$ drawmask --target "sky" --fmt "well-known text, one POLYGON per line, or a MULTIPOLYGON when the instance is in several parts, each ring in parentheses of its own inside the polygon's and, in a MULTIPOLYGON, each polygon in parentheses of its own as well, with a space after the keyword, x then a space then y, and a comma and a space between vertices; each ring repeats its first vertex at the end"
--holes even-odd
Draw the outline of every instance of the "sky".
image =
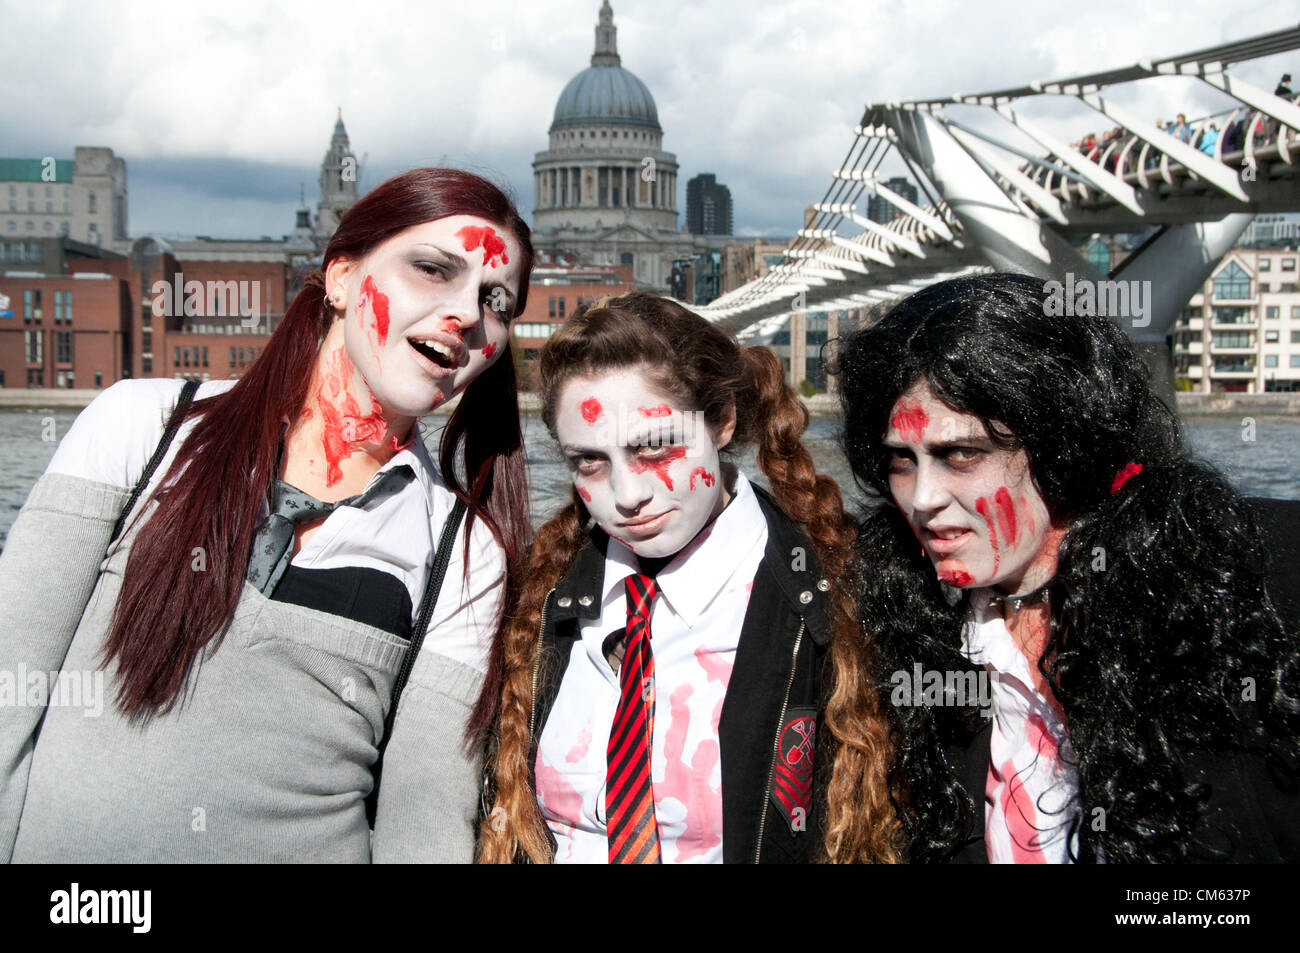
MULTIPOLYGON (((236 237, 281 236, 292 229, 301 184, 314 210, 320 165, 340 106, 366 189, 407 168, 441 163, 470 169, 510 188, 531 222, 533 156, 545 147, 555 102, 568 80, 590 64, 599 0, 529 0, 314 2, 127 0, 0 0, 0 156, 71 158, 76 145, 108 146, 127 160, 131 235, 236 237)), ((1296 25, 1286 3, 1212 0, 1091 0, 1084 4, 1026 0, 615 0, 613 7, 622 64, 646 83, 656 100, 666 150, 677 155, 683 225, 686 181, 699 172, 713 172, 731 191, 738 235, 790 236, 801 223, 803 207, 822 198, 868 102, 976 92, 1072 76, 1193 50, 1296 25)), ((1114 92, 1115 99, 1154 119, 1214 113, 1226 100, 1193 78, 1147 80, 1114 92)), ((1072 140, 1104 124, 1078 102, 1043 99, 1033 105, 1041 118, 1072 140)), ((1271 90, 1283 71, 1300 74, 1300 55, 1242 63, 1233 74, 1271 90)))

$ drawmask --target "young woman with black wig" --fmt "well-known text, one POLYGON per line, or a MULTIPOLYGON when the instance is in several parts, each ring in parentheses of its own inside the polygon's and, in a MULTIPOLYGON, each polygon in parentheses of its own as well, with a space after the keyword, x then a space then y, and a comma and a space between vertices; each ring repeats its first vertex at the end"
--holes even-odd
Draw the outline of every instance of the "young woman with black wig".
POLYGON ((78 417, 17 518, 0 561, 0 672, 27 671, 105 690, 95 710, 55 703, 53 692, 0 717, 0 860, 77 862, 470 860, 480 761, 471 744, 490 717, 500 685, 501 642, 493 637, 513 601, 527 530, 526 489, 508 322, 525 304, 532 258, 528 227, 500 189, 470 172, 414 169, 378 185, 350 209, 259 357, 238 380, 205 381, 187 404, 182 380, 126 379, 107 389, 78 417), (462 401, 446 422, 436 463, 424 446, 419 420, 456 394, 462 401), (387 743, 372 830, 366 809, 381 743, 387 743), (404 671, 408 676, 397 708, 389 703, 404 671))
POLYGON ((1294 861, 1300 859, 1300 802, 1295 789, 1300 707, 1294 616, 1283 622, 1275 606, 1294 608, 1293 584, 1300 504, 1246 501, 1213 469, 1190 458, 1176 417, 1151 391, 1148 375, 1121 327, 1103 318, 1045 315, 1043 280, 1018 275, 984 275, 939 283, 900 302, 878 322, 846 339, 839 358, 847 453, 857 479, 880 500, 861 525, 862 625, 884 654, 880 683, 901 744, 890 787, 903 811, 912 861, 1077 862, 1294 861), (1260 519, 1275 530, 1269 546, 1261 535, 1260 519))

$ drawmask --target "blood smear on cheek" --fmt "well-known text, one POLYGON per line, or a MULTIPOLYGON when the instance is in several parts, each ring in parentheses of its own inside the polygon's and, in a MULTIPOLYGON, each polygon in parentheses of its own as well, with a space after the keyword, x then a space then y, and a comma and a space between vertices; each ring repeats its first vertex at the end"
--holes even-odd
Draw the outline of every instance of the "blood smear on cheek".
POLYGON ((928 416, 918 401, 913 402, 902 405, 890 420, 891 425, 900 435, 905 440, 918 442, 922 439, 929 422, 928 416))
POLYGON ((389 312, 389 299, 387 295, 379 292, 372 277, 368 274, 364 279, 362 285, 362 295, 370 299, 374 320, 374 327, 378 344, 383 347, 386 343, 390 321, 389 312))
POLYGON ((495 352, 497 346, 496 342, 491 342, 481 349, 481 353, 484 358, 491 359, 491 358, 495 352))
POLYGON ((994 573, 997 573, 1000 560, 997 531, 989 503, 986 498, 980 497, 976 502, 976 510, 985 521, 988 528, 994 559, 994 573))
POLYGON ((638 413, 645 418, 657 418, 670 416, 672 412, 671 408, 666 405, 660 405, 655 407, 637 407, 638 413))
POLYGON ((584 420, 589 424, 593 424, 600 417, 603 412, 601 405, 598 400, 593 397, 585 400, 581 403, 579 409, 584 420))
POLYGON ((691 490, 695 490, 695 484, 697 476, 701 477, 706 487, 712 487, 716 479, 716 475, 710 473, 703 467, 697 467, 690 475, 690 480, 689 485, 691 490))
POLYGON ((589 504, 591 501, 591 497, 589 492, 585 488, 579 487, 577 491, 582 499, 589 504))
POLYGON ((1002 486, 995 494, 994 500, 998 508, 998 524, 1002 531, 1003 538, 1007 546, 1014 546, 1017 538, 1017 522, 1014 504, 1007 489, 1002 486))

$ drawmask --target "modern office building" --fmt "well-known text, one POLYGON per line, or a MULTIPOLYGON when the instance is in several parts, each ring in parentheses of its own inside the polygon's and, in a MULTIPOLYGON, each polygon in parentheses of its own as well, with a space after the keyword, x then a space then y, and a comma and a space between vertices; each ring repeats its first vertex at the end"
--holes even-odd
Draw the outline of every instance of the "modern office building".
POLYGON ((725 185, 717 182, 714 173, 702 173, 687 181, 687 229, 690 233, 700 235, 732 235, 732 201, 730 191, 725 185))
POLYGON ((1172 339, 1176 384, 1181 389, 1205 393, 1222 392, 1257 393, 1300 390, 1300 296, 1297 264, 1300 257, 1293 242, 1290 246, 1236 247, 1226 256, 1177 321, 1172 339))
MULTIPOLYGON (((868 218, 876 223, 885 224, 893 220, 897 212, 895 206, 887 200, 877 195, 872 194, 868 200, 868 218)), ((889 190, 915 204, 918 199, 918 190, 910 181, 903 177, 893 177, 883 183, 889 190)))

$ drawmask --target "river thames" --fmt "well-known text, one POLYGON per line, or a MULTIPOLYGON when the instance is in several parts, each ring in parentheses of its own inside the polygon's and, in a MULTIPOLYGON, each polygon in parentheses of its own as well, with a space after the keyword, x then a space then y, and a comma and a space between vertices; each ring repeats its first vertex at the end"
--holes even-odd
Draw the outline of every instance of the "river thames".
MULTIPOLYGON (((1300 500, 1300 418, 1261 415, 1254 418, 1253 429, 1239 417, 1193 417, 1183 421, 1188 441, 1197 456, 1222 469, 1244 495, 1300 500)), ((48 464, 58 442, 74 421, 76 412, 0 411, 0 454, 5 462, 0 480, 0 547, 36 479, 48 464)), ((555 446, 537 415, 524 417, 534 519, 536 525, 548 518, 568 499, 569 476, 555 446)), ((861 504, 865 497, 855 486, 839 444, 840 418, 832 416, 815 416, 805 437, 819 469, 839 481, 851 508, 861 504)), ((431 417, 426 420, 425 439, 430 448, 435 447, 444 417, 431 417)), ((752 448, 739 459, 742 469, 759 483, 766 483, 757 471, 752 448)))

